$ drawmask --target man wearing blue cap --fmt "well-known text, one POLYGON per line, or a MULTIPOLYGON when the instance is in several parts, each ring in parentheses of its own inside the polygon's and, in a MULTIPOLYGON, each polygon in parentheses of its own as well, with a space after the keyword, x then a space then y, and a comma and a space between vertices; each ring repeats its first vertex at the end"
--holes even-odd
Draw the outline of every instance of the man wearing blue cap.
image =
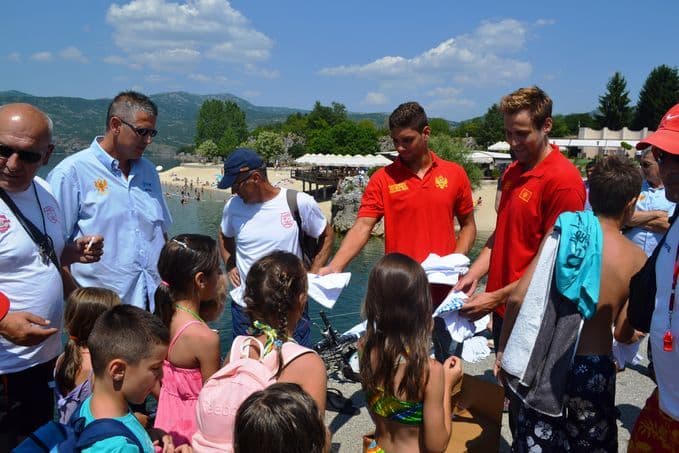
MULTIPOLYGON (((232 286, 241 290, 232 292, 233 301, 231 307, 234 338, 239 335, 245 335, 251 323, 245 312, 245 305, 242 298, 244 282, 251 265, 261 257, 275 250, 288 251, 302 257, 298 226, 287 200, 287 189, 275 187, 268 180, 264 160, 251 149, 240 148, 233 151, 224 163, 224 175, 218 186, 222 190, 230 187, 234 196, 226 202, 219 233, 220 249, 232 286)), ((304 233, 319 240, 319 251, 310 265, 309 272, 316 273, 326 262, 330 254, 334 233, 315 200, 309 195, 299 191, 296 196, 298 211, 304 233)), ((294 337, 299 344, 311 347, 308 315, 306 311, 296 327, 294 337)))

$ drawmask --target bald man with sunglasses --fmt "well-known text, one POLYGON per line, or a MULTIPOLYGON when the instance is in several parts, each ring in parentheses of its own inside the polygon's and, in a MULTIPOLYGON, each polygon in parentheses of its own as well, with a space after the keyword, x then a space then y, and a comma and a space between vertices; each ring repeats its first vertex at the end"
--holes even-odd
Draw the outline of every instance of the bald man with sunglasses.
POLYGON ((50 387, 55 360, 61 349, 60 331, 62 326, 64 291, 61 268, 75 260, 84 263, 97 261, 102 253, 102 238, 98 236, 85 236, 72 243, 65 242, 64 225, 59 206, 46 181, 36 175, 41 166, 47 163, 54 147, 52 143, 52 122, 43 112, 28 104, 8 104, 0 107, 0 289, 3 294, 4 308, 0 314, 0 451, 9 451, 21 438, 52 418, 53 409, 53 393, 50 387))
POLYGON ((155 165, 142 156, 156 134, 157 107, 147 96, 133 91, 118 93, 108 108, 104 137, 95 137, 89 148, 66 158, 51 171, 47 178, 63 210, 68 238, 75 238, 89 234, 101 234, 106 240, 107 252, 99 263, 91 266, 72 265, 71 274, 80 285, 108 288, 116 292, 124 302, 153 312, 155 291, 161 280, 156 266, 172 220, 164 198, 155 165))

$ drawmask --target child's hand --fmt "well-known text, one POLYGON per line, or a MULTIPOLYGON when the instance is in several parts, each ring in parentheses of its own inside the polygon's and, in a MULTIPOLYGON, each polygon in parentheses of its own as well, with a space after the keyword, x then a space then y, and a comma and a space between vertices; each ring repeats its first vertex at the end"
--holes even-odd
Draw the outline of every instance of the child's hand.
POLYGON ((455 356, 451 356, 443 363, 444 381, 446 388, 452 388, 461 380, 463 371, 461 359, 455 356))

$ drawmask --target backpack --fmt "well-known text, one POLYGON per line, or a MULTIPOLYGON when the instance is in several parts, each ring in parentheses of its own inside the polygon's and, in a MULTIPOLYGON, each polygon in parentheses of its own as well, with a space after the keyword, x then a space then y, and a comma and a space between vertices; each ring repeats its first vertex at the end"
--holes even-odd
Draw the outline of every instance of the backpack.
MULTIPOLYGON (((229 362, 206 381, 199 395, 196 407, 196 420, 198 429, 192 440, 192 444, 197 450, 230 451, 233 443, 233 428, 237 411, 243 401, 253 393, 263 389, 276 382, 276 372, 278 368, 277 352, 272 352, 266 356, 262 356, 264 349, 260 341, 253 337, 239 336, 234 339, 229 356, 229 362), (249 349, 253 345, 259 350, 259 359, 249 357, 249 349)), ((293 342, 286 342, 283 346, 284 363, 279 366, 283 367, 300 355, 312 351, 293 342)))
POLYGON ((629 299, 627 315, 630 325, 637 330, 646 333, 650 332, 652 316, 655 309, 655 299, 657 290, 656 283, 656 263, 659 253, 665 242, 668 233, 679 215, 678 209, 669 220, 670 226, 657 245, 653 252, 640 271, 631 278, 629 286, 629 299))
POLYGON ((79 405, 67 424, 50 421, 28 435, 25 440, 12 450, 15 453, 33 453, 41 451, 49 452, 54 449, 58 452, 79 452, 102 440, 118 436, 125 437, 130 444, 136 445, 140 453, 145 450, 132 431, 120 421, 110 418, 97 419, 85 426, 85 418, 79 416, 81 405, 79 405))
POLYGON ((297 202, 297 191, 289 189, 286 190, 286 197, 288 206, 297 224, 299 233, 298 238, 302 254, 302 260, 306 269, 310 269, 311 264, 320 250, 322 244, 319 238, 315 238, 307 234, 302 228, 302 223, 297 202))

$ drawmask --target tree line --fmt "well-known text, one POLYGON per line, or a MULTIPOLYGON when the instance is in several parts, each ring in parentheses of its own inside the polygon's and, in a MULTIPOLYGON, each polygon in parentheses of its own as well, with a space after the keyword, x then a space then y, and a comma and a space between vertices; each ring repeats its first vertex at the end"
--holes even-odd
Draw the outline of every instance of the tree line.
MULTIPOLYGON (((248 132, 244 113, 235 102, 212 99, 204 102, 200 109, 196 126, 195 144, 191 151, 208 158, 226 157, 235 147, 246 146, 253 148, 271 163, 279 159, 296 158, 307 153, 344 154, 373 154, 381 149, 389 149, 391 141, 386 125, 377 125, 369 120, 353 121, 349 119, 346 108, 342 103, 333 102, 328 107, 317 101, 309 114, 295 113, 288 116, 285 121, 258 127, 248 132)), ((599 97, 599 107, 595 112, 554 115, 551 137, 561 137, 578 134, 579 127, 606 128, 618 130, 625 126, 635 130, 644 128, 655 129, 665 111, 679 101, 679 73, 677 69, 662 64, 652 70, 641 89, 637 105, 632 107, 624 76, 617 71, 608 82, 605 93, 599 97)), ((431 146, 438 152, 467 166, 465 149, 475 147, 484 148, 504 138, 503 118, 498 106, 494 103, 483 116, 465 121, 454 127, 444 118, 430 118, 430 126, 438 148, 431 146)))

